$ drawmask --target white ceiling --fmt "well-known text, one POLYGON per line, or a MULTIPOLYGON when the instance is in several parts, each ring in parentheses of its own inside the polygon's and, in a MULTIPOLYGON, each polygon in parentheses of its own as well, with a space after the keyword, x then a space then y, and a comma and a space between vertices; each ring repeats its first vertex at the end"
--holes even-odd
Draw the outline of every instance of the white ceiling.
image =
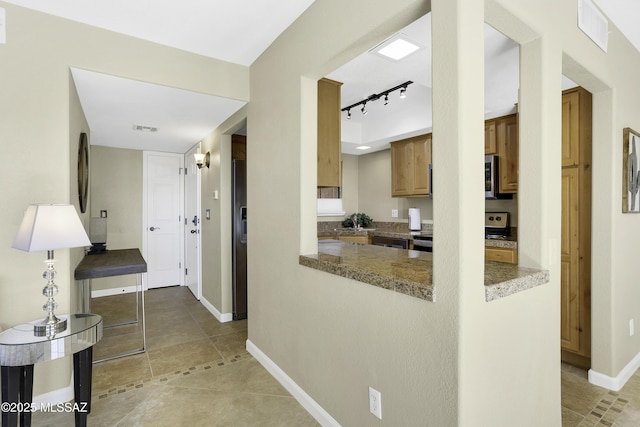
MULTIPOLYGON (((184 0, 180 2, 160 0, 142 2, 127 0, 3 0, 6 2, 195 53, 243 65, 249 65, 315 0, 184 0)), ((242 102, 144 83, 73 68, 72 72, 91 131, 91 143, 95 144, 164 151, 184 152, 242 106, 242 102), (158 127, 158 133, 133 132, 133 124, 158 127)), ((342 82, 342 106, 349 105, 408 80, 416 82, 409 86, 406 99, 399 100, 395 91, 390 97, 390 104, 385 107, 381 101, 366 106, 370 113, 363 119, 359 111, 352 111, 352 121, 343 120, 344 152, 358 154, 365 153, 353 148, 361 143, 384 148, 392 137, 409 136, 428 130, 431 126, 430 23, 427 15, 401 31, 427 47, 396 64, 366 52, 328 76, 342 82)), ((506 114, 517 99, 517 59, 517 46, 488 27, 486 32, 485 107, 487 116, 506 114)), ((634 22, 640 15, 640 3, 636 0, 593 0, 640 51, 640 27, 634 22)), ((7 16, 7 27, 11 27, 11 16, 7 16)))

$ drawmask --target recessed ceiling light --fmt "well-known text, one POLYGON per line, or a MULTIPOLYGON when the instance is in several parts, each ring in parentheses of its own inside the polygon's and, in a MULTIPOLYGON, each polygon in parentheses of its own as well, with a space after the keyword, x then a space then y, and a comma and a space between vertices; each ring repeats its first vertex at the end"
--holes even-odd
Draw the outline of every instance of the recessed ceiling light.
POLYGON ((412 40, 404 34, 398 33, 370 50, 371 53, 381 56, 386 59, 389 59, 394 61, 398 61, 419 50, 424 46, 412 40))
POLYGON ((371 148, 370 146, 362 145, 360 146, 355 147, 356 149, 361 150, 366 150, 371 148))

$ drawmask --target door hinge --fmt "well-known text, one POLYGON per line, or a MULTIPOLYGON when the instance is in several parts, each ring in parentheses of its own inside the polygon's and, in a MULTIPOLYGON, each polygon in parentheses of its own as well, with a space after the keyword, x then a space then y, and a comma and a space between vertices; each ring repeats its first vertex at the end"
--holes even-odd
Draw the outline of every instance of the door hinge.
POLYGON ((189 275, 188 274, 188 270, 189 269, 185 268, 185 276, 189 275))
POLYGON ((181 269, 181 262, 179 262, 179 269, 181 269))
POLYGON ((184 225, 187 225, 187 218, 185 217, 184 221, 184 225))

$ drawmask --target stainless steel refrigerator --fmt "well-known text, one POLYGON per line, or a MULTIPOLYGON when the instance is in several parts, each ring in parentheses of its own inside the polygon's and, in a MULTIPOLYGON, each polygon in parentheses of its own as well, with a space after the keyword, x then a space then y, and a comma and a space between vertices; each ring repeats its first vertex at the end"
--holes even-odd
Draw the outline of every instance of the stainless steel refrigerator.
POLYGON ((232 249, 233 271, 233 319, 238 320, 247 318, 247 217, 246 194, 246 160, 233 160, 232 165, 232 204, 233 208, 232 215, 232 249))

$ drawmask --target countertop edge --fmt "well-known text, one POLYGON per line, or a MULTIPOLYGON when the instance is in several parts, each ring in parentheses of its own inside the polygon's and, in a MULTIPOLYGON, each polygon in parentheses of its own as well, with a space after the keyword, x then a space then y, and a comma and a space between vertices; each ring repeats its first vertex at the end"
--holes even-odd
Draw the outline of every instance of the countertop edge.
POLYGON ((485 296, 486 302, 491 302, 547 283, 550 281, 550 273, 546 270, 537 270, 529 268, 518 268, 522 275, 516 278, 493 284, 485 284, 485 296))
POLYGON ((435 291, 432 285, 423 284, 391 277, 378 275, 373 273, 350 267, 347 267, 327 262, 304 255, 299 255, 299 262, 300 265, 340 276, 346 278, 355 280, 385 289, 428 301, 435 302, 435 291))
MULTIPOLYGON (((435 303, 435 286, 431 283, 420 283, 391 275, 370 271, 366 268, 360 268, 340 262, 320 259, 319 255, 340 259, 341 257, 320 251, 316 254, 299 255, 299 261, 300 265, 361 282, 435 303)), ((549 271, 523 267, 515 265, 490 261, 485 261, 485 278, 484 282, 485 302, 491 302, 547 283, 551 280, 549 271)), ((379 262, 385 262, 383 257, 379 262)))

